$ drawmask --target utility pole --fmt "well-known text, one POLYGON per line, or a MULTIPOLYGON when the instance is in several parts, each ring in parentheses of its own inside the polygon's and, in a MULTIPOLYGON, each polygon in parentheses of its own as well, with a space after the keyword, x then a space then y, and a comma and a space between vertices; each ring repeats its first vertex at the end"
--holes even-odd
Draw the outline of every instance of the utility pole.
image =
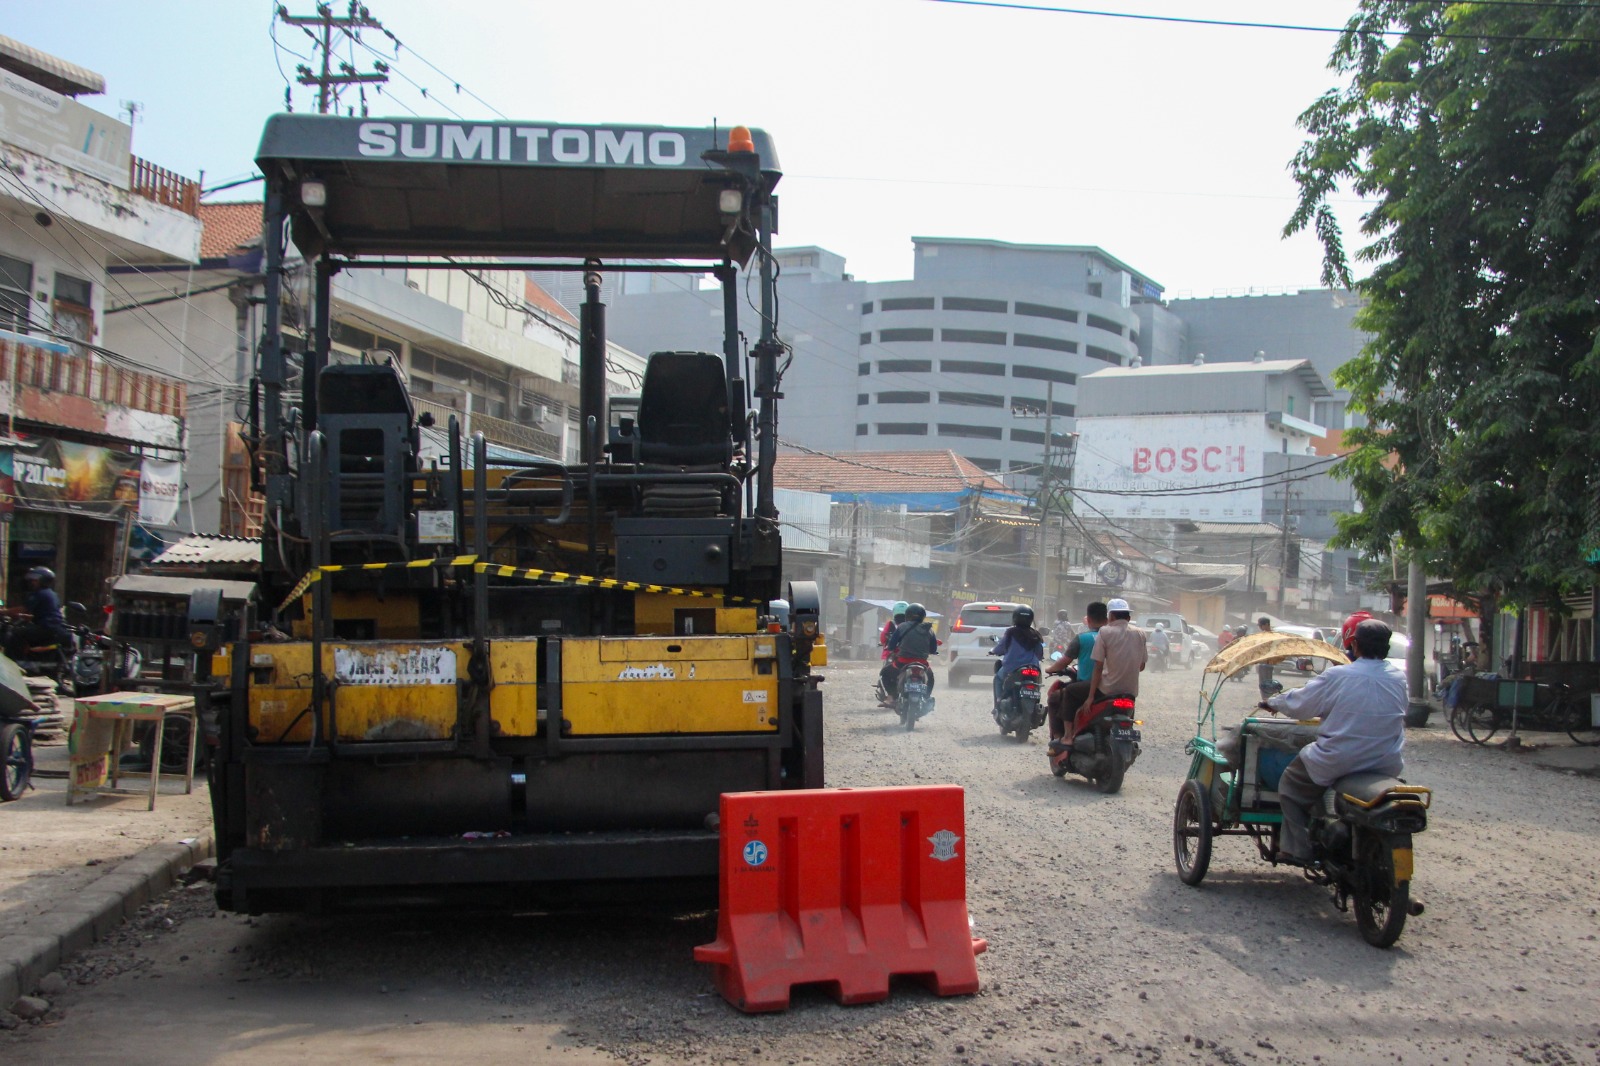
POLYGON ((1037 615, 1045 610, 1047 570, 1047 527, 1049 511, 1049 484, 1051 472, 1052 425, 1053 411, 1053 381, 1047 383, 1047 394, 1045 408, 1044 449, 1038 489, 1039 525, 1037 550, 1038 554, 1037 578, 1034 609, 1037 615))
POLYGON ((1290 516, 1289 507, 1292 494, 1287 482, 1283 486, 1283 503, 1281 519, 1282 525, 1282 543, 1280 551, 1280 568, 1277 598, 1277 614, 1282 617, 1285 607, 1285 588, 1289 570, 1290 516))
POLYGON ((297 66, 298 83, 318 86, 317 113, 327 114, 331 105, 337 106, 338 86, 362 83, 385 83, 388 79, 388 65, 381 60, 374 61, 374 73, 359 74, 349 62, 338 64, 339 74, 333 71, 331 55, 334 31, 338 30, 357 40, 359 29, 384 29, 379 21, 370 17, 368 9, 354 0, 350 0, 346 17, 334 17, 330 3, 317 3, 317 16, 291 16, 283 5, 279 5, 277 13, 279 20, 288 25, 302 27, 313 40, 321 54, 321 69, 320 76, 304 64, 297 66), (320 27, 320 37, 312 30, 312 26, 320 27))

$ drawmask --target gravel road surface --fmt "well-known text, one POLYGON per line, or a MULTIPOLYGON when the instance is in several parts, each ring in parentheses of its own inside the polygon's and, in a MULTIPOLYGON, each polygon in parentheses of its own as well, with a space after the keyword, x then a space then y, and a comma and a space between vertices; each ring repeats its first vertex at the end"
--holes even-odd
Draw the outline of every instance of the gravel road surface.
MULTIPOLYGON (((1539 768, 1537 755, 1466 746, 1439 724, 1409 733, 1407 778, 1436 788, 1432 825, 1417 841, 1414 894, 1428 906, 1391 951, 1370 948, 1323 890, 1261 863, 1247 839, 1219 839, 1210 875, 1199 889, 1178 882, 1171 857, 1172 805, 1189 763, 1182 750, 1193 726, 1199 671, 1147 674, 1141 705, 1146 750, 1118 795, 1103 796, 1082 779, 1050 777, 1039 735, 1024 744, 1000 736, 988 715, 987 686, 940 690, 938 711, 908 734, 869 695, 875 663, 835 666, 827 679, 829 784, 859 786, 952 782, 966 787, 969 910, 991 949, 979 959, 981 993, 943 1000, 908 982, 883 1003, 841 1008, 817 990, 800 989, 787 1013, 745 1017, 722 1003, 690 949, 715 937, 714 914, 501 918, 470 914, 252 919, 216 914, 206 886, 176 890, 69 967, 45 1017, 0 1034, 0 1060, 8 1063, 189 1062, 261 1064, 325 1059, 586 1063, 1354 1063, 1600 1063, 1600 779, 1539 768)), ((1253 701, 1253 684, 1226 685, 1223 719, 1240 717, 1253 701)), ((1531 741, 1567 745, 1565 735, 1529 735, 1531 741)))

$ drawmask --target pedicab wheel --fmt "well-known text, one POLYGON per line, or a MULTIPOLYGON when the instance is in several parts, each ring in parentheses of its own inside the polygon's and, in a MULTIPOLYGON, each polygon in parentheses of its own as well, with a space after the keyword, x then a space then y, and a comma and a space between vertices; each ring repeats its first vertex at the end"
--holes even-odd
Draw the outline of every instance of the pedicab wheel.
POLYGON ((1189 780, 1181 787, 1175 810, 1173 834, 1174 855, 1180 879, 1188 885, 1198 885, 1207 873, 1212 852, 1213 826, 1210 796, 1198 780, 1189 780))
POLYGON ((1596 725, 1588 700, 1584 699, 1581 703, 1577 700, 1568 701, 1566 709, 1566 725, 1567 731, 1577 745, 1588 746, 1600 745, 1600 726, 1596 725))
POLYGON ((15 722, 0 727, 0 759, 4 759, 0 771, 0 800, 11 801, 19 799, 28 788, 30 773, 29 741, 23 726, 15 722))
POLYGON ((1354 891, 1352 902, 1361 935, 1366 942, 1375 947, 1387 948, 1393 945, 1402 933, 1409 910, 1409 880, 1396 880, 1393 854, 1393 848, 1410 849, 1410 836, 1401 836, 1387 839, 1370 832, 1363 832, 1358 844, 1354 891))
POLYGON ((1480 745, 1488 742, 1501 729, 1501 719, 1497 708, 1484 705, 1473 705, 1466 709, 1465 727, 1472 741, 1480 745))
POLYGON ((1468 715, 1470 708, 1464 704, 1459 704, 1448 712, 1448 721, 1451 729, 1458 739, 1464 742, 1473 742, 1467 727, 1468 715))
POLYGON ((1106 770, 1095 777, 1094 782, 1100 793, 1113 794, 1119 791, 1123 783, 1126 767, 1122 756, 1115 744, 1109 744, 1109 750, 1106 757, 1106 770))

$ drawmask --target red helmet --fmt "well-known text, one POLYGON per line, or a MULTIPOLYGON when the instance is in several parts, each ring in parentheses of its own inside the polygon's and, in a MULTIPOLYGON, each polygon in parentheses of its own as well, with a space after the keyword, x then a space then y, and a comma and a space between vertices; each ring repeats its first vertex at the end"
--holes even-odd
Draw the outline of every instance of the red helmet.
POLYGON ((1359 609, 1346 618, 1341 627, 1340 634, 1340 646, 1347 656, 1354 658, 1353 643, 1357 626, 1363 621, 1373 618, 1372 614, 1364 609, 1359 609))

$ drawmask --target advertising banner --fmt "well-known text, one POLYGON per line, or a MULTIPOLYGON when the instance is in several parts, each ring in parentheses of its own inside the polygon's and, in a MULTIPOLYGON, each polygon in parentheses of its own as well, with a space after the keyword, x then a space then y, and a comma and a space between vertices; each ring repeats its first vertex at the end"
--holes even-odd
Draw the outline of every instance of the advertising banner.
POLYGON ((1115 518, 1184 518, 1220 522, 1261 522, 1265 450, 1276 446, 1263 414, 1218 414, 1080 417, 1074 488, 1089 506, 1115 518))
POLYGON ((0 140, 21 147, 62 165, 93 176, 124 190, 130 187, 131 127, 14 73, 0 69, 0 140))
POLYGON ((35 438, 16 447, 12 455, 14 500, 18 506, 38 510, 87 514, 107 518, 118 518, 139 501, 139 456, 95 446, 60 441, 50 438, 35 438))
POLYGON ((174 460, 160 460, 144 458, 139 479, 139 522, 146 525, 169 526, 175 523, 179 509, 183 472, 182 462, 174 460))

